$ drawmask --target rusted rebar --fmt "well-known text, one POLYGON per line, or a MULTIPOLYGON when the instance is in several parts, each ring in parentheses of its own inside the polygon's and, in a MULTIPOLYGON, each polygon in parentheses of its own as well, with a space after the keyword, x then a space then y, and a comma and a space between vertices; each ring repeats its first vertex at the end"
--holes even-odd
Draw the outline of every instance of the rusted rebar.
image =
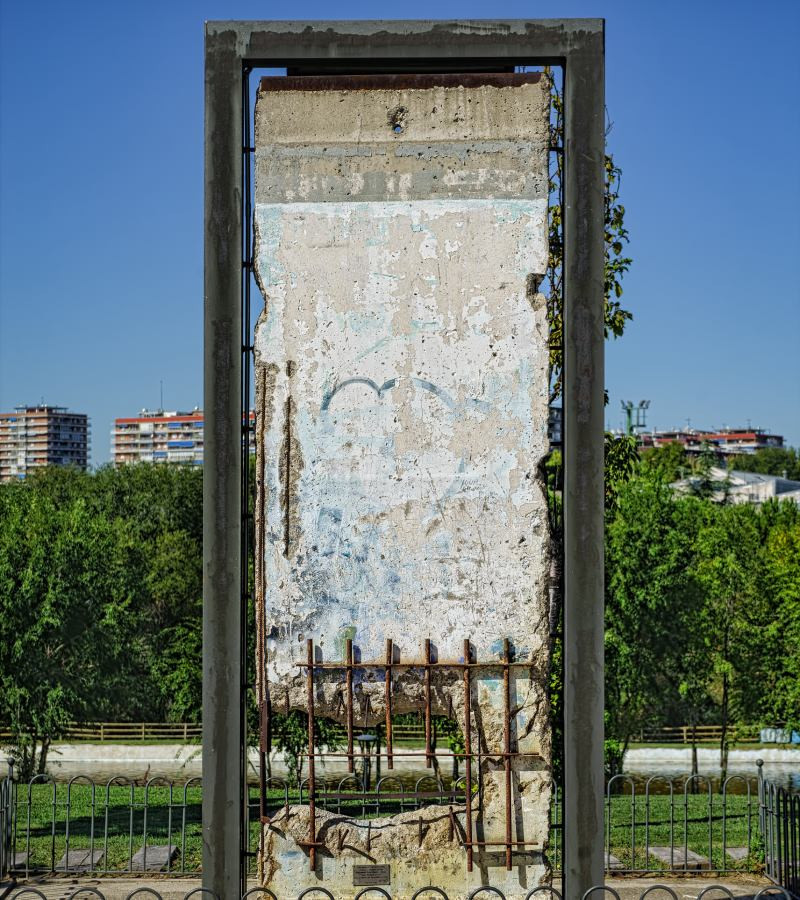
POLYGON ((505 638, 503 642, 504 721, 504 748, 505 784, 505 844, 506 870, 512 870, 512 794, 511 771, 511 731, 510 672, 510 650, 509 639, 505 638))
POLYGON ((316 850, 315 805, 315 769, 314 746, 314 648, 313 639, 309 638, 307 642, 307 663, 308 667, 307 682, 308 748, 308 779, 309 801, 309 852, 310 868, 313 873, 316 867, 316 850))
POLYGON ((267 813, 267 762, 270 749, 270 742, 269 701, 267 697, 260 701, 259 718, 259 775, 260 789, 259 794, 260 820, 262 824, 269 824, 270 818, 267 813))
POLYGON ((431 727, 432 723, 431 694, 431 643, 429 638, 425 638, 425 664, 424 687, 425 717, 425 745, 426 767, 431 769, 432 765, 431 727))
POLYGON ((346 639, 346 702, 347 724, 347 744, 348 772, 353 774, 354 770, 353 720, 354 716, 353 679, 353 646, 352 639, 346 639))
MULTIPOLYGON (((471 744, 471 683, 469 666, 465 666, 463 670, 464 696, 464 723, 465 775, 465 840, 467 852, 467 869, 470 873, 473 868, 472 825, 472 809, 471 805, 472 793, 471 744)), ((463 643, 464 663, 470 663, 470 639, 465 639, 463 643)))
POLYGON ((392 719, 392 675, 393 653, 393 642, 391 638, 387 638, 386 643, 385 697, 385 716, 386 738, 386 750, 388 769, 393 769, 392 719))

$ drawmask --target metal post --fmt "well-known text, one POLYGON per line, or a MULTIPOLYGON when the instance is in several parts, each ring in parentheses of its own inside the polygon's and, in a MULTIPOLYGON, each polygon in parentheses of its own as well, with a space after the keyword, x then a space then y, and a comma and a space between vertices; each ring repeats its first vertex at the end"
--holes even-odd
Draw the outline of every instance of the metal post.
POLYGON ((565 227, 564 293, 565 299, 564 571, 565 575, 564 620, 564 887, 566 900, 577 900, 593 885, 604 883, 603 855, 604 619, 603 609, 604 383, 603 349, 604 273, 604 23, 596 21, 569 55, 565 75, 565 227))
POLYGON ((235 898, 242 894, 242 806, 245 793, 241 764, 241 609, 240 605, 241 543, 241 217, 242 126, 241 97, 242 65, 234 33, 206 38, 205 101, 205 261, 204 470, 203 673, 203 887, 223 898, 235 898))

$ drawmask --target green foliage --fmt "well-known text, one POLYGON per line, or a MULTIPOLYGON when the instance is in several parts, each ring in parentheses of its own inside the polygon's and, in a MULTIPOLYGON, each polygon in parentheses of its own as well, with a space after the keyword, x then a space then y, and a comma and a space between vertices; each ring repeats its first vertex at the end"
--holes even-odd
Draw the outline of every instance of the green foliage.
POLYGON ((752 454, 745 454, 732 457, 729 463, 729 468, 750 472, 768 474, 793 480, 800 480, 800 450, 793 448, 780 448, 776 447, 759 449, 752 454))
POLYGON ((676 482, 686 476, 691 466, 684 445, 678 442, 672 442, 657 448, 652 448, 641 451, 642 473, 664 481, 668 483, 676 482))
POLYGON ((11 729, 24 774, 44 768, 49 747, 70 721, 198 719, 200 713, 202 473, 196 469, 142 465, 118 469, 106 468, 94 474, 59 468, 45 469, 23 482, 0 485, 0 720, 11 729))
MULTIPOLYGON (((609 736, 626 745, 634 735, 653 724, 664 710, 664 697, 677 698, 684 671, 683 660, 692 653, 695 633, 690 626, 692 615, 698 604, 698 587, 689 572, 693 542, 697 529, 696 500, 675 501, 668 486, 660 480, 639 477, 628 482, 620 490, 615 513, 607 525, 606 558, 606 684, 607 729, 609 736)), ((696 666, 702 667, 702 655, 698 655, 696 666)))
MULTIPOLYGON (((308 748, 308 720, 306 712, 293 710, 287 714, 273 714, 270 727, 273 742, 276 748, 284 753, 291 786, 298 786, 302 779, 305 756, 308 748)), ((325 718, 316 718, 314 725, 314 742, 316 747, 326 746, 332 753, 339 747, 341 728, 334 722, 325 718)))
MULTIPOLYGON (((623 292, 622 281, 633 261, 624 252, 630 239, 625 223, 625 208, 620 199, 621 171, 610 154, 605 155, 604 225, 605 229, 604 305, 604 329, 606 337, 620 337, 632 315, 620 302, 623 292)), ((563 191, 564 157, 562 152, 553 153, 549 181, 550 196, 548 229, 549 253, 547 273, 549 300, 548 311, 550 337, 551 401, 561 395, 563 362, 563 258, 564 248, 563 225, 563 191)), ((554 81, 550 70, 546 70, 551 77, 551 146, 560 150, 564 143, 563 118, 564 113, 563 98, 554 81)))
POLYGON ((618 436, 606 433, 604 441, 605 499, 605 506, 607 511, 611 510, 616 505, 619 492, 624 484, 628 482, 635 473, 639 459, 635 437, 626 435, 618 436))
MULTIPOLYGON (((606 562, 606 735, 624 746, 641 731, 665 725, 719 723, 726 726, 720 749, 723 767, 728 743, 735 738, 737 725, 784 723, 796 729, 800 718, 800 511, 795 503, 773 501, 762 506, 717 504, 702 489, 692 496, 676 495, 669 485, 686 460, 674 447, 648 452, 629 479, 618 489, 616 501, 607 514, 606 562)), ((693 465, 698 481, 703 482, 703 459, 693 465)))

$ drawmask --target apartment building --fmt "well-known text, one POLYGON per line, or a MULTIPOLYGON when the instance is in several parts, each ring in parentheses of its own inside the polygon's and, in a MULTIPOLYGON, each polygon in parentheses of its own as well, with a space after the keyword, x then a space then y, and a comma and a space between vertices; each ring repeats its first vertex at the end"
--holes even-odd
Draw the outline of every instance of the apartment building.
MULTIPOLYGON (((157 410, 153 411, 143 409, 138 416, 116 418, 112 432, 111 453, 115 466, 140 462, 155 463, 175 463, 187 465, 203 465, 204 441, 203 432, 204 420, 203 411, 196 408, 190 412, 157 410)), ((250 452, 255 453, 255 439, 252 429, 250 435, 250 452)), ((254 414, 251 410, 250 421, 254 424, 254 414)))
POLYGON ((89 441, 89 422, 88 415, 70 411, 63 407, 43 405, 35 406, 17 406, 13 412, 0 413, 0 482, 25 478, 32 470, 47 466, 59 466, 74 465, 84 470, 88 467, 89 441))

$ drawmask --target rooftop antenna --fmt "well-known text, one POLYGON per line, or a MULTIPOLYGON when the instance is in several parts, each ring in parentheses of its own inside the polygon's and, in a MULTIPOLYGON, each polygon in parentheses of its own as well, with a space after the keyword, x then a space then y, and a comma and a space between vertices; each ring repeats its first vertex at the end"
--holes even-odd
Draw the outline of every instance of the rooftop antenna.
POLYGON ((163 380, 160 380, 160 406, 159 411, 163 414, 164 410, 163 397, 163 380))

